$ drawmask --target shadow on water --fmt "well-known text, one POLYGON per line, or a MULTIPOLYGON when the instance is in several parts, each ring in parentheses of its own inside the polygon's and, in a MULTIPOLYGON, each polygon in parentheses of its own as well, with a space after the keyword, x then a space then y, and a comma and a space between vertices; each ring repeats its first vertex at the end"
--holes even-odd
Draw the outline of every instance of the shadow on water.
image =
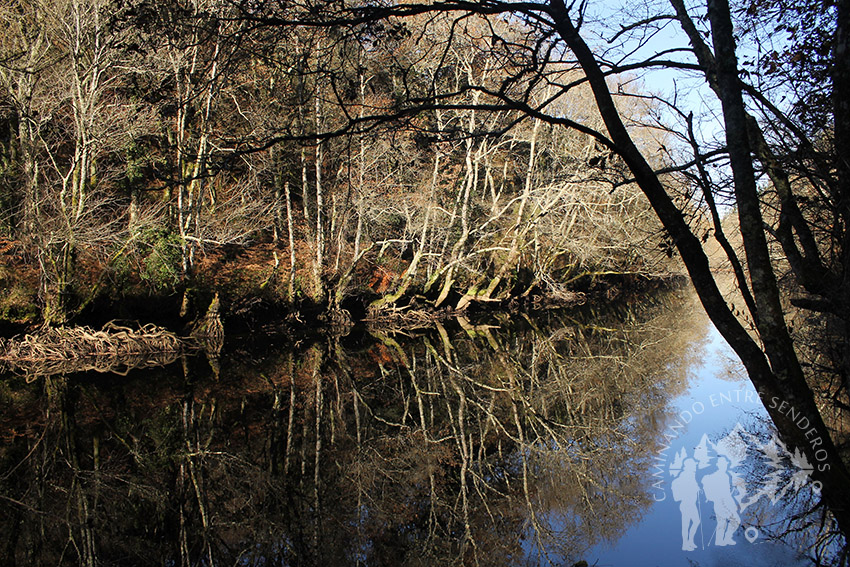
POLYGON ((684 393, 707 324, 689 293, 679 292, 636 304, 549 313, 535 319, 517 314, 487 322, 456 321, 414 333, 360 330, 348 336, 295 345, 254 338, 232 342, 218 359, 185 358, 167 367, 129 371, 127 376, 82 373, 48 377, 29 383, 15 376, 0 382, 0 557, 5 565, 294 565, 577 564, 598 544, 617 540, 653 508, 652 461, 665 443, 663 431, 676 412, 671 400, 684 393))

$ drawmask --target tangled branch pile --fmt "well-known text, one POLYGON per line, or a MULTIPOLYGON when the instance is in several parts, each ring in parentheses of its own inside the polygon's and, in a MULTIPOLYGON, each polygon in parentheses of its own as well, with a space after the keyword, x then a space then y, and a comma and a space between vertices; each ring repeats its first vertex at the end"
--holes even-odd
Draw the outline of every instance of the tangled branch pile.
POLYGON ((0 361, 12 370, 23 371, 28 375, 42 375, 93 370, 101 372, 126 372, 133 368, 161 365, 171 362, 182 352, 183 342, 173 333, 151 324, 143 326, 137 330, 108 323, 99 332, 87 327, 71 327, 49 328, 38 333, 6 340, 0 339, 0 361))

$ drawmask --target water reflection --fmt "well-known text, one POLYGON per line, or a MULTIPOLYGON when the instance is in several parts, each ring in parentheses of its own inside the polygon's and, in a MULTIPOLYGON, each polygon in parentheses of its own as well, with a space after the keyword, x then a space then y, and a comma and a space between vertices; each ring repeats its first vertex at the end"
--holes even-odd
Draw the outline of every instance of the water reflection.
POLYGON ((294 565, 575 564, 600 542, 613 541, 643 517, 653 504, 652 461, 664 444, 663 430, 675 411, 669 402, 684 391, 695 354, 692 344, 705 334, 706 324, 688 293, 595 312, 551 313, 536 319, 520 316, 485 324, 459 320, 415 335, 373 331, 306 345, 256 345, 256 340, 234 343, 213 367, 203 358, 188 359, 164 369, 133 370, 127 377, 80 374, 49 376, 29 385, 17 377, 1 382, 0 554, 8 565, 294 565))

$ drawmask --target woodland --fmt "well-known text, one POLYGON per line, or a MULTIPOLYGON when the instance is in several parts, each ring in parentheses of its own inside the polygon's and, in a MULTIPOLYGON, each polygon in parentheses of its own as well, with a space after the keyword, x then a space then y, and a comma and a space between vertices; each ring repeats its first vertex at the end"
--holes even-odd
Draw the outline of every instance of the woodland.
MULTIPOLYGON (((205 309, 215 291, 220 293, 229 313, 249 311, 260 303, 281 313, 318 309, 339 314, 347 300, 357 309, 385 310, 408 305, 411 299, 452 309, 538 294, 566 297, 571 281, 604 276, 639 277, 669 272, 658 223, 638 188, 627 184, 625 168, 591 136, 527 116, 522 110, 494 107, 466 86, 479 83, 493 88, 520 71, 522 62, 496 58, 489 52, 493 24, 516 46, 527 44, 532 31, 517 23, 472 18, 458 28, 451 17, 421 18, 416 23, 363 30, 353 35, 332 30, 258 26, 228 3, 8 2, 0 17, 9 31, 2 41, 2 229, 5 234, 4 319, 65 324, 98 303, 132 304, 132 298, 179 304, 171 310, 205 309), (426 106, 417 102, 461 92, 450 104, 426 106)), ((523 79, 511 87, 559 114, 602 127, 587 87, 577 87, 566 97, 555 96, 558 87, 523 79)), ((581 82, 579 70, 567 67, 547 80, 559 83, 581 82)), ((648 116, 650 105, 637 99, 628 108, 636 122, 648 116)), ((648 133, 643 144, 655 153, 660 141, 648 133)))
POLYGON ((842 150, 850 144, 849 0, 638 1, 604 2, 415 1, 93 0, 4 0, 0 9, 0 230, 4 231, 1 316, 9 323, 60 326, 109 312, 145 319, 154 311, 192 321, 213 310, 232 318, 266 313, 284 319, 345 325, 356 319, 403 320, 408 314, 536 307, 614 297, 619 289, 686 274, 711 322, 740 358, 752 383, 764 397, 784 400, 795 413, 767 408, 785 439, 814 463, 831 519, 845 534, 850 527, 846 436, 850 391, 850 164, 842 150), (803 415, 818 439, 796 425, 803 415))

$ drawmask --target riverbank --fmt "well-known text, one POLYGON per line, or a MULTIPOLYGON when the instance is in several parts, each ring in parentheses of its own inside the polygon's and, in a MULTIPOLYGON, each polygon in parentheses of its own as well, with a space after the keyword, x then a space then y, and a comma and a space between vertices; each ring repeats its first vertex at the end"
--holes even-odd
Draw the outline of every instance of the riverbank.
MULTIPOLYGON (((430 273, 409 277, 410 261, 399 255, 363 256, 344 281, 327 277, 322 294, 311 293, 300 284, 307 280, 307 267, 301 266, 292 279, 282 270, 280 258, 285 252, 273 243, 258 243, 251 246, 219 247, 198 258, 190 276, 167 282, 151 282, 143 266, 122 271, 106 268, 91 257, 78 257, 75 274, 78 284, 66 292, 72 315, 66 324, 99 328, 113 319, 153 324, 185 335, 206 315, 214 299, 226 329, 241 333, 262 329, 284 333, 337 332, 359 322, 395 327, 416 326, 462 314, 472 317, 491 312, 531 312, 593 302, 607 302, 624 295, 638 295, 683 282, 682 276, 674 273, 653 274, 588 266, 562 270, 557 281, 537 279, 528 269, 520 268, 494 285, 496 273, 456 273, 448 285, 430 273)), ((8 337, 33 331, 43 325, 44 300, 39 265, 21 242, 0 241, 0 289, 0 336, 8 337)))

